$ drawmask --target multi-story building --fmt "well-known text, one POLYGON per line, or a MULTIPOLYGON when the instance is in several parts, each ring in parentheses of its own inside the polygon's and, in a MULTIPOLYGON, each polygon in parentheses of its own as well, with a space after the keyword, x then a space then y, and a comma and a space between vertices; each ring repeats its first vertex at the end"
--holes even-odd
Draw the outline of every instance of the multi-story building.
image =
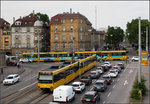
POLYGON ((50 29, 51 35, 51 40, 50 38, 51 44, 51 51, 66 51, 70 52, 75 51, 82 51, 91 50, 91 35, 89 31, 92 27, 92 25, 87 18, 83 15, 79 13, 69 12, 65 13, 65 12, 62 14, 58 14, 52 17, 51 20, 50 27, 51 25, 51 31, 50 29))
POLYGON ((33 13, 29 14, 29 15, 22 18, 20 16, 20 18, 16 20, 14 18, 14 24, 13 22, 11 31, 12 35, 12 54, 15 55, 21 56, 23 52, 28 52, 32 53, 33 52, 37 52, 39 47, 39 49, 41 51, 45 51, 45 50, 49 51, 49 48, 47 44, 49 44, 49 37, 50 39, 49 31, 49 27, 48 23, 42 22, 38 16, 37 16, 33 13), (38 45, 38 38, 39 40, 39 46, 38 45), (46 38, 48 39, 44 40, 46 36, 46 38), (45 42, 46 41, 48 42, 45 42))
POLYGON ((5 54, 11 54, 11 31, 10 24, 6 21, 4 19, 0 18, 0 50, 1 50, 5 52, 7 53, 5 54))

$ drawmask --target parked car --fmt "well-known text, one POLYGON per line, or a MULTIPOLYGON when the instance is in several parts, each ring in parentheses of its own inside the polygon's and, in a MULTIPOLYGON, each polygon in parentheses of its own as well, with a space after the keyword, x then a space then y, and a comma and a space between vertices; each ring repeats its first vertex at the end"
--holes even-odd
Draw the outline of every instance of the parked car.
POLYGON ((111 77, 115 77, 115 79, 118 75, 118 70, 117 69, 114 69, 110 70, 107 74, 111 76, 111 77))
POLYGON ((103 75, 103 79, 106 80, 106 81, 109 86, 112 82, 112 80, 111 76, 106 74, 107 75, 103 75))
POLYGON ((112 66, 113 65, 109 62, 104 62, 104 66, 108 66, 110 69, 112 66))
POLYGON ((120 66, 116 66, 118 65, 112 67, 114 68, 111 69, 117 69, 120 74, 121 70, 120 66))
POLYGON ((44 59, 43 63, 44 61, 45 63, 48 62, 56 62, 52 59, 44 59))
POLYGON ((85 93, 81 99, 81 102, 86 104, 88 103, 92 104, 90 103, 94 103, 97 104, 100 100, 100 94, 98 92, 94 91, 89 91, 85 93))
POLYGON ((27 62, 31 63, 33 61, 27 58, 20 58, 19 62, 24 63, 29 63, 27 62))
POLYGON ((103 74, 104 70, 103 67, 97 67, 97 70, 95 71, 97 71, 101 74, 103 74))
POLYGON ((124 64, 123 63, 119 63, 116 65, 120 66, 121 69, 124 69, 124 64))
POLYGON ((82 76, 80 80, 80 82, 82 82, 86 84, 86 85, 90 85, 92 82, 92 78, 89 76, 82 76))
POLYGON ((138 61, 139 59, 139 57, 138 56, 134 56, 130 59, 133 61, 138 61))
POLYGON ((4 79, 3 83, 4 85, 9 84, 14 84, 19 81, 20 77, 18 74, 11 74, 13 75, 9 75, 4 79))
POLYGON ((73 82, 72 85, 75 92, 82 92, 85 88, 85 83, 81 82, 73 82))
POLYGON ((67 102, 65 103, 72 101, 75 97, 75 93, 73 89, 73 86, 66 85, 62 85, 60 86, 55 89, 54 88, 52 99, 52 101, 56 102, 54 101, 59 102, 67 102))
POLYGON ((96 71, 90 71, 92 72, 88 75, 92 77, 90 78, 99 78, 100 77, 100 73, 96 71))
POLYGON ((94 91, 105 91, 107 88, 107 84, 106 80, 102 79, 98 80, 97 80, 94 85, 94 91))
POLYGON ((103 68, 104 72, 108 71, 110 69, 109 66, 103 64, 103 65, 100 66, 103 68))

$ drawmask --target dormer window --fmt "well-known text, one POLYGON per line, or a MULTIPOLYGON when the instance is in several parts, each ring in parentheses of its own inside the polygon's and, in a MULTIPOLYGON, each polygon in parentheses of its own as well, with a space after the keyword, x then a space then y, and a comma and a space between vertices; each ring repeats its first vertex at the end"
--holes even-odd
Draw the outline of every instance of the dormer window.
POLYGON ((22 22, 18 21, 14 24, 17 25, 21 25, 21 23, 22 22))
POLYGON ((24 23, 27 24, 27 22, 24 23))
POLYGON ((56 17, 55 22, 58 22, 58 18, 57 19, 56 17))

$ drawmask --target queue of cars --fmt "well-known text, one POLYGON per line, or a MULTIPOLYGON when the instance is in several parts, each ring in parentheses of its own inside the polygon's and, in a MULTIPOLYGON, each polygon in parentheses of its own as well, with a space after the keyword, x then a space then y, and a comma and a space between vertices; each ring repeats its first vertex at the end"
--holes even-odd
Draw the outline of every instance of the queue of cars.
POLYGON ((98 79, 94 82, 93 89, 89 91, 87 91, 85 92, 81 98, 81 102, 86 104, 89 103, 96 103, 100 101, 100 93, 98 93, 99 91, 102 92, 106 91, 108 87, 108 85, 112 84, 112 78, 117 77, 121 71, 123 68, 124 70, 124 64, 122 63, 118 63, 117 65, 113 66, 112 65, 110 62, 104 62, 103 65, 99 66, 95 71, 91 71, 88 76, 83 75, 79 80, 80 81, 74 82, 70 85, 65 85, 59 87, 55 89, 54 88, 53 97, 53 101, 68 102, 72 101, 75 97, 75 95, 74 94, 78 92, 82 93, 85 88, 92 83, 92 79, 98 79), (67 96, 70 94, 66 95, 64 94, 69 93, 70 93, 72 97, 70 98, 67 96), (62 92, 68 87, 69 88, 72 90, 67 90, 65 91, 67 92, 62 92), (63 98, 65 100, 57 100, 63 98), (59 89, 58 93, 57 91, 59 89), (103 74, 104 72, 104 76, 103 74), (57 92, 58 94, 56 94, 57 92), (101 76, 103 77, 100 77, 101 76), (71 86, 69 87, 68 86, 71 86))

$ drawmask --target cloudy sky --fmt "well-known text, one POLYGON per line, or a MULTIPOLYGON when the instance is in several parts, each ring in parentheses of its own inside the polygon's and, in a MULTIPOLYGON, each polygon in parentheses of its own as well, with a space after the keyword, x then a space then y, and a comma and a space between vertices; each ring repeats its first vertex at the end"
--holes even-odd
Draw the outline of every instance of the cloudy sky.
POLYGON ((21 17, 29 15, 34 9, 36 14, 37 12, 46 13, 49 17, 50 18, 55 15, 59 13, 68 12, 70 11, 70 8, 72 8, 72 11, 77 13, 78 12, 82 14, 87 17, 92 24, 94 28, 98 28, 96 29, 103 28, 107 28, 109 24, 109 26, 118 26, 125 30, 127 22, 131 22, 131 20, 140 17, 143 19, 148 19, 149 21, 149 1, 148 0, 143 1, 69 1, 71 2, 67 1, 19 1, 21 2, 15 1, 1 1, 1 17, 3 18, 11 24, 12 24, 13 20, 13 18, 14 16, 16 20, 17 19, 21 16, 21 17))

